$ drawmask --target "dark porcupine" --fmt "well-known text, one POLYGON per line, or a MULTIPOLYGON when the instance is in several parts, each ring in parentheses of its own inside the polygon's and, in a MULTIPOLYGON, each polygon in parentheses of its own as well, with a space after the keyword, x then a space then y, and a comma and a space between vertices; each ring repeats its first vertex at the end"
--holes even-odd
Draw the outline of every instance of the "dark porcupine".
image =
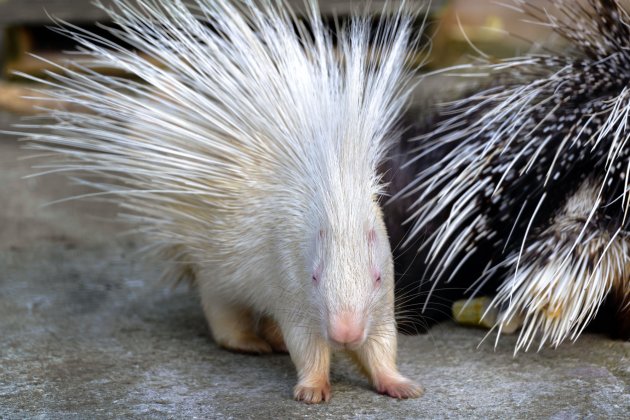
POLYGON ((630 17, 618 0, 589 0, 590 7, 571 0, 548 0, 555 13, 515 0, 514 6, 562 36, 569 44, 562 53, 538 54, 470 65, 468 70, 486 73, 490 82, 483 90, 443 107, 439 124, 429 133, 416 139, 416 149, 406 164, 423 168, 412 182, 395 198, 413 201, 407 214, 413 222, 408 231, 407 246, 418 240, 427 278, 437 282, 467 282, 473 292, 494 282, 500 285, 493 306, 502 309, 497 325, 500 334, 502 326, 517 319, 523 324, 515 350, 527 349, 533 341, 557 345, 566 339, 576 339, 605 303, 615 336, 630 338, 630 231, 629 147, 630 129, 630 17))
MULTIPOLYGON (((461 88, 446 92, 424 92, 428 89, 424 85, 422 99, 406 112, 400 126, 404 127, 399 139, 389 151, 389 157, 380 169, 387 187, 383 205, 384 217, 393 253, 396 278, 396 317, 400 332, 410 334, 427 332, 432 325, 451 318, 451 306, 454 301, 465 298, 465 291, 470 285, 470 278, 466 276, 433 279, 429 276, 425 276, 427 269, 426 259, 430 256, 427 247, 417 249, 431 232, 437 230, 446 219, 446 213, 424 225, 421 235, 416 234, 409 244, 403 245, 410 235, 413 224, 407 223, 409 216, 408 210, 418 198, 421 193, 407 194, 403 197, 396 195, 410 185, 418 172, 444 158, 448 150, 444 148, 437 149, 419 159, 409 162, 409 158, 415 154, 418 145, 415 139, 439 123, 440 117, 432 107, 436 97, 452 96, 461 88), (388 201, 393 195, 397 198, 388 201)), ((469 261, 464 272, 481 273, 484 267, 477 261, 469 261)), ((489 281, 483 288, 483 292, 492 293, 492 286, 489 281)))

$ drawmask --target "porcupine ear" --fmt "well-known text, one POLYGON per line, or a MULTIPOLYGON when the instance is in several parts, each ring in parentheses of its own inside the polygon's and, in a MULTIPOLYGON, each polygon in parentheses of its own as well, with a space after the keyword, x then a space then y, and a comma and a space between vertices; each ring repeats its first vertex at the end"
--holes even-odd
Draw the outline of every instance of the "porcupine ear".
POLYGON ((527 348, 536 337, 555 345, 567 338, 576 338, 594 315, 612 287, 627 289, 628 275, 626 270, 629 190, 623 173, 628 166, 627 121, 628 15, 618 1, 592 0, 590 9, 569 1, 554 1, 558 17, 519 0, 515 4, 569 41, 572 48, 545 55, 540 54, 504 60, 497 64, 470 65, 467 69, 489 74, 492 80, 486 88, 449 105, 440 124, 428 135, 421 138, 417 159, 424 159, 439 150, 442 156, 428 164, 403 194, 415 200, 411 207, 413 225, 410 241, 425 234, 428 270, 435 280, 454 276, 471 261, 486 257, 487 267, 478 278, 481 285, 491 279, 502 279, 504 283, 495 305, 507 304, 506 316, 514 317, 524 310, 531 310, 517 348, 527 348), (561 295, 569 299, 561 312, 551 303, 561 295), (578 220, 571 211, 576 200, 582 200, 578 220), (567 260, 581 266, 571 267, 567 260))

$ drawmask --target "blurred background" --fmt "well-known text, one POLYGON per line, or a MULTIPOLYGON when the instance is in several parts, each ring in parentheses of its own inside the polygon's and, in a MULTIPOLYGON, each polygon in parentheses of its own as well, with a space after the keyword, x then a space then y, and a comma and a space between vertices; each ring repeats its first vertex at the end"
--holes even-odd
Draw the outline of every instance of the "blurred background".
MULTIPOLYGON (((0 108, 22 113, 32 113, 37 102, 23 100, 25 79, 17 74, 24 73, 41 77, 46 70, 54 70, 54 64, 63 61, 63 52, 75 49, 72 41, 50 30, 53 17, 101 34, 105 33, 98 25, 109 24, 107 14, 88 0, 0 0, 0 108)), ((432 70, 467 61, 478 54, 476 48, 493 57, 506 57, 525 52, 532 48, 529 42, 555 42, 545 27, 526 23, 526 17, 514 10, 509 4, 503 5, 493 0, 411 0, 411 5, 419 10, 423 7, 429 8, 429 24, 425 31, 425 40, 431 39, 430 57, 422 71, 432 70)), ((365 7, 376 13, 383 10, 384 1, 374 1, 320 0, 322 13, 331 16, 346 16, 354 9, 365 7)), ((303 0, 289 0, 298 11, 303 10, 303 0)), ((545 0, 530 0, 529 4, 550 6, 545 0)), ((103 4, 108 5, 111 1, 103 0, 103 4)), ((424 50, 419 60, 425 59, 424 50)), ((423 22, 419 19, 418 28, 423 22)))

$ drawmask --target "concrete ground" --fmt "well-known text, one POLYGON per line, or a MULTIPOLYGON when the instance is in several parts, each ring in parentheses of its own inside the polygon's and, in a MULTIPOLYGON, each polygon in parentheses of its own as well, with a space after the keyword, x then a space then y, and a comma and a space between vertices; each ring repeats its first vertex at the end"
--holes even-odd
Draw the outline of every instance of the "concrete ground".
MULTIPOLYGON (((512 356, 515 337, 503 337, 495 350, 490 339, 478 346, 486 332, 446 323, 432 329, 429 335, 401 337, 399 355, 401 371, 424 384, 427 393, 418 400, 398 401, 375 394, 344 356, 335 357, 332 370, 333 398, 329 404, 307 406, 290 399, 296 376, 288 355, 254 357, 232 354, 218 349, 209 336, 197 296, 184 288, 173 289, 159 282, 160 265, 133 255, 142 244, 141 239, 119 235, 121 228, 108 221, 114 210, 104 205, 77 202, 41 208, 41 204, 76 193, 63 178, 50 176, 24 180, 23 176, 33 172, 30 161, 17 160, 26 154, 13 139, 0 135, 0 418, 49 417, 91 418, 110 417, 291 418, 299 417, 320 418, 628 418, 630 414, 630 344, 592 335, 583 335, 576 344, 566 344, 557 349, 512 356)), ((0 130, 16 119, 0 113, 0 130)))

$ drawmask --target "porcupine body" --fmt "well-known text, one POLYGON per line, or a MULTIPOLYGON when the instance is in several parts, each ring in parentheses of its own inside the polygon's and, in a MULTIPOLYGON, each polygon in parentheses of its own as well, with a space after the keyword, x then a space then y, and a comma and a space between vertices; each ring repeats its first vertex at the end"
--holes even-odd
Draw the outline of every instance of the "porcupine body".
POLYGON ((550 27, 567 41, 568 47, 563 52, 527 56, 471 65, 466 71, 487 74, 488 86, 443 108, 438 126, 416 139, 417 149, 406 165, 422 166, 418 176, 399 196, 413 201, 408 214, 412 222, 408 242, 422 238, 426 241, 420 247, 426 266, 425 277, 442 283, 467 281, 473 292, 492 283, 500 285, 493 304, 502 310, 497 329, 517 318, 522 324, 516 350, 529 348, 532 343, 557 345, 566 339, 576 339, 603 304, 614 319, 614 335, 629 339, 630 277, 630 244, 628 218, 630 199, 628 179, 630 175, 628 114, 630 110, 630 17, 617 0, 589 0, 590 8, 568 0, 550 0, 555 12, 538 9, 524 1, 516 0, 513 6, 550 27))
POLYGON ((179 275, 193 274, 215 342, 231 350, 258 353, 288 349, 299 374, 294 398, 313 404, 330 397, 329 366, 331 349, 342 348, 353 353, 379 392, 400 398, 419 396, 421 388, 398 373, 396 365, 396 326, 393 315, 393 273, 391 253, 378 200, 382 188, 377 169, 386 152, 390 133, 405 102, 411 73, 403 67, 410 37, 411 17, 401 10, 379 25, 374 37, 369 19, 356 17, 333 38, 320 19, 313 0, 306 20, 300 21, 283 1, 198 0, 188 8, 182 1, 117 0, 108 12, 118 27, 108 29, 121 43, 116 43, 67 25, 58 30, 76 40, 86 58, 77 59, 57 74, 49 74, 54 97, 73 106, 67 110, 49 111, 56 123, 31 126, 32 148, 55 152, 62 160, 45 166, 48 170, 78 173, 82 183, 97 190, 91 196, 114 198, 130 222, 143 232, 149 247, 170 256, 179 275), (136 80, 103 75, 94 70, 104 65, 132 75, 136 80))

